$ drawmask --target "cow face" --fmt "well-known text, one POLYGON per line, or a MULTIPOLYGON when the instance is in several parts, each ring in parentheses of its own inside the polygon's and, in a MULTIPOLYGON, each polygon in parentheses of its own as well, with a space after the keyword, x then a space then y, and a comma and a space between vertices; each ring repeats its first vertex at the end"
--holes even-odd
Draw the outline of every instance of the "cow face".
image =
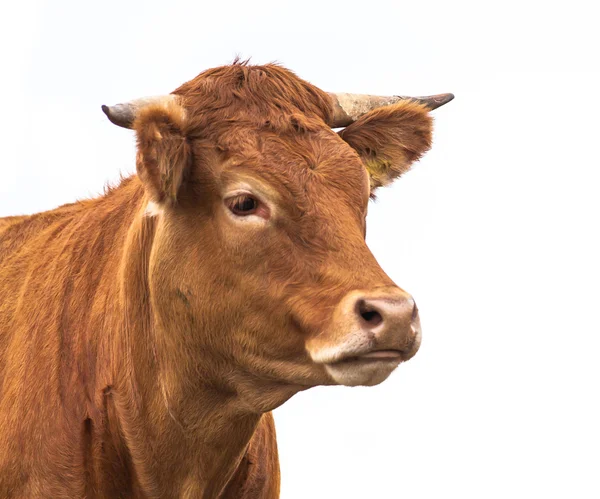
POLYGON ((273 383, 300 389, 320 384, 373 385, 382 382, 402 362, 412 357, 419 347, 421 334, 416 302, 384 273, 365 243, 367 205, 375 189, 399 176, 430 147, 431 123, 427 107, 409 100, 370 112, 337 134, 327 125, 331 109, 325 104, 327 95, 279 67, 260 68, 261 87, 252 84, 253 68, 244 67, 245 85, 228 88, 225 80, 220 85, 202 75, 178 90, 179 97, 151 104, 140 110, 133 125, 138 137, 137 171, 147 194, 146 216, 154 219, 155 231, 149 265, 149 280, 160 351, 176 354, 182 368, 197 376, 221 380, 233 386, 266 386, 273 383))

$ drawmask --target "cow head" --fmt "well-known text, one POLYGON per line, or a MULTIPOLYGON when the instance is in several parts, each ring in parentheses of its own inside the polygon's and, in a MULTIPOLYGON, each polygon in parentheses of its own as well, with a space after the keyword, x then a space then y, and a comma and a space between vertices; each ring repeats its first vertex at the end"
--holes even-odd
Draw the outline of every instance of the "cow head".
POLYGON ((375 190, 398 177, 430 147, 432 122, 428 111, 452 99, 450 94, 428 98, 387 98, 325 93, 277 65, 255 66, 236 64, 204 72, 166 97, 146 99, 104 109, 112 122, 135 129, 137 136, 137 170, 147 196, 146 216, 156 220, 149 266, 149 288, 160 350, 191 376, 218 379, 235 390, 250 386, 270 390, 276 385, 300 389, 321 384, 373 385, 385 380, 398 365, 415 355, 422 338, 416 302, 384 273, 365 243, 367 205, 375 190), (337 134, 331 127, 347 126, 337 134))

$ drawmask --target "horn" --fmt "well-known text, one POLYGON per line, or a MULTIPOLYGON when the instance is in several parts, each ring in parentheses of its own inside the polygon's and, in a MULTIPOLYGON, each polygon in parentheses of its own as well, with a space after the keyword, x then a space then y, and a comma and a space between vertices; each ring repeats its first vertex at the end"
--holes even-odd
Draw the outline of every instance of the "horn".
POLYGON ((334 107, 334 114, 332 128, 344 127, 349 125, 365 114, 379 107, 387 106, 405 100, 409 100, 423 104, 431 110, 433 110, 451 101, 455 96, 450 93, 420 97, 396 96, 380 96, 356 94, 344 93, 329 93, 334 107))
POLYGON ((131 129, 136 116, 139 109, 150 104, 155 104, 163 102, 168 102, 177 98, 178 97, 172 94, 166 94, 168 95, 163 95, 140 98, 124 103, 122 103, 111 106, 102 105, 101 108, 111 122, 120 127, 131 129))
MULTIPOLYGON (((393 96, 389 97, 346 93, 329 93, 334 107, 334 116, 331 125, 334 128, 347 126, 355 121, 361 116, 376 108, 390 105, 405 100, 409 100, 423 104, 431 110, 438 108, 452 100, 455 96, 450 93, 421 97, 393 96)), ((111 122, 121 127, 131 129, 137 113, 140 108, 150 104, 163 102, 178 98, 172 94, 141 98, 111 106, 102 105, 102 110, 111 122)))

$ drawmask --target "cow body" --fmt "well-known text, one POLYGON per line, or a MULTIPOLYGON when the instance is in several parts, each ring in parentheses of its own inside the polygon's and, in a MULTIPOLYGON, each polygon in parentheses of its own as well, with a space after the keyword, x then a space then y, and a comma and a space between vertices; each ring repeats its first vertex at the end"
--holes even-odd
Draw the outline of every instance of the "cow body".
POLYGON ((394 179, 429 147, 431 123, 424 106, 408 102, 372 112, 336 135, 326 123, 333 112, 325 94, 278 66, 251 67, 239 64, 206 72, 174 92, 179 100, 142 109, 133 124, 138 138, 137 173, 99 197, 30 216, 0 219, 0 497, 133 497, 274 498, 279 496, 279 471, 272 411, 300 390, 323 384, 370 385, 382 382, 399 363, 415 354, 420 339, 416 306, 381 270, 364 243, 366 206, 373 189, 394 179))
MULTIPOLYGON (((196 479, 177 466, 176 456, 185 446, 165 454, 152 448, 161 441, 157 434, 179 430, 162 400, 161 390, 148 373, 155 369, 152 348, 138 335, 133 346, 127 334, 146 333, 144 326, 149 321, 140 302, 130 309, 125 306, 124 292, 144 300, 143 279, 123 282, 123 265, 139 268, 146 267, 150 241, 143 233, 151 227, 131 227, 136 214, 142 211, 143 190, 137 178, 132 178, 106 196, 96 200, 65 206, 51 212, 9 219, 0 231, 0 322, 3 326, 0 344, 0 370, 3 389, 0 415, 0 497, 146 497, 150 491, 154 497, 195 495, 196 479), (150 412, 159 423, 157 428, 147 428, 140 421, 150 412), (161 473, 155 468, 162 460, 173 460, 173 469, 161 473), (143 359, 144 366, 135 365, 134 358, 143 359)), ((232 461, 240 464, 225 497, 278 497, 278 465, 273 420, 270 413, 245 422, 252 437, 248 450, 245 442, 233 452, 232 461)), ((228 442, 240 423, 224 428, 217 440, 228 442)))

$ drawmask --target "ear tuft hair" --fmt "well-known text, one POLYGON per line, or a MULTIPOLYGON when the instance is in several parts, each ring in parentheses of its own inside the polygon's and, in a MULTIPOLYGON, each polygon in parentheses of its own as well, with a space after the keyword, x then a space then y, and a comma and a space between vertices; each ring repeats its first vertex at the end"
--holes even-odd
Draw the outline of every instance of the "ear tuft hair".
POLYGON ((369 173, 371 180, 371 191, 381 186, 388 184, 408 170, 413 162, 417 161, 431 146, 433 120, 427 107, 414 101, 406 100, 390 106, 378 108, 368 113, 338 133, 343 139, 357 151, 369 173))
POLYGON ((177 199, 177 194, 191 165, 192 157, 190 145, 187 138, 187 123, 185 109, 179 104, 171 99, 147 106, 141 109, 133 124, 137 137, 137 156, 136 165, 138 174, 145 186, 146 190, 152 201, 161 204, 168 200, 174 203, 177 199))

